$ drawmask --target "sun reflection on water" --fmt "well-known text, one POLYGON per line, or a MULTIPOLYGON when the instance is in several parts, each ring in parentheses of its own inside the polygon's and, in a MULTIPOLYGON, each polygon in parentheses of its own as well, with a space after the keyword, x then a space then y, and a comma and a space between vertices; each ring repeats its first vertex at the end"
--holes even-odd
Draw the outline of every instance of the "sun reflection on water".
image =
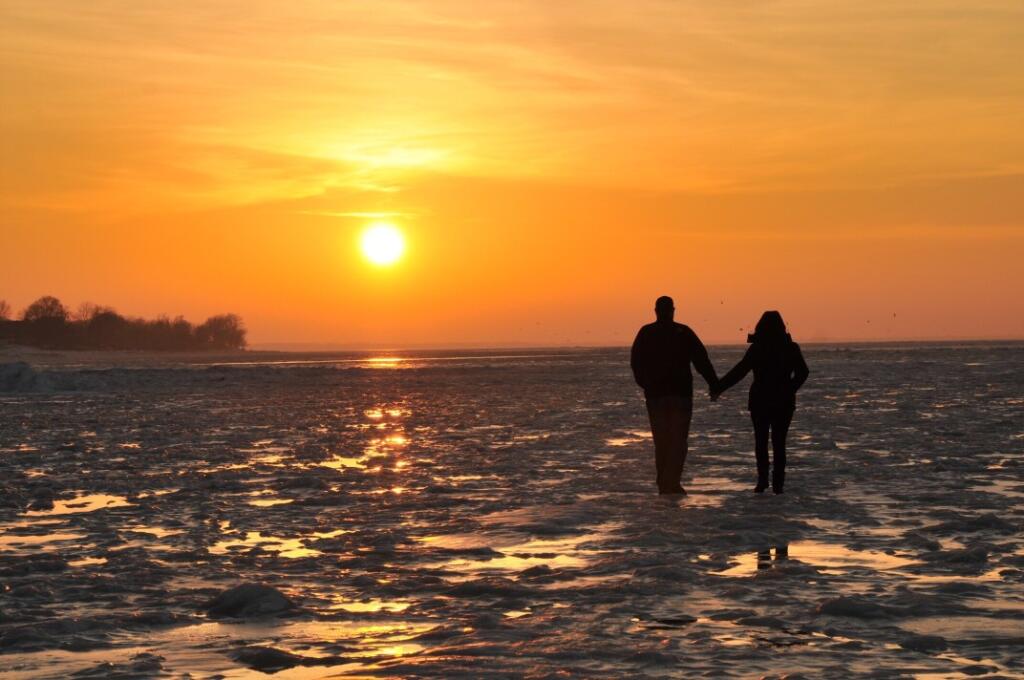
POLYGON ((261 499, 249 501, 247 504, 258 507, 270 507, 280 505, 285 505, 293 503, 295 499, 282 499, 278 498, 276 499, 261 499))
POLYGON ((383 369, 390 368, 397 368, 402 365, 405 360, 404 358, 392 356, 384 356, 380 357, 374 357, 367 360, 367 365, 372 368, 379 368, 383 369))
POLYGON ((126 529, 127 532, 134 533, 140 533, 153 536, 157 538, 164 538, 170 536, 182 534, 184 530, 174 530, 153 526, 134 526, 126 529))
POLYGON ((295 499, 277 497, 273 491, 266 490, 250 492, 250 495, 256 497, 252 500, 247 501, 248 505, 259 507, 270 507, 280 505, 287 505, 293 503, 295 499))
POLYGON ((86 557, 80 559, 67 561, 68 566, 73 568, 107 564, 108 559, 104 557, 86 557))

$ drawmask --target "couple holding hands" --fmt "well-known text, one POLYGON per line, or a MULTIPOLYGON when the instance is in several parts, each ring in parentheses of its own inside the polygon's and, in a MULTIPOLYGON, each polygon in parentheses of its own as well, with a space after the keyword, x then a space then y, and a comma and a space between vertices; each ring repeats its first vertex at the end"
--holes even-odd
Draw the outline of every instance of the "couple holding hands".
POLYGON ((693 380, 690 368, 691 363, 708 383, 712 402, 753 370, 754 380, 750 390, 748 406, 753 424, 758 478, 754 491, 762 494, 771 485, 775 494, 784 492, 786 459, 786 438, 795 409, 796 393, 808 378, 809 370, 798 345, 790 337, 780 314, 776 311, 765 312, 748 338, 750 346, 741 361, 720 380, 700 339, 689 327, 674 321, 674 304, 672 298, 664 296, 656 300, 655 311, 657 320, 641 328, 632 346, 631 365, 636 382, 644 391, 654 441, 658 487, 661 494, 685 494, 681 479, 688 448, 688 438, 693 406, 693 380), (770 466, 768 452, 770 440, 774 458, 770 466))

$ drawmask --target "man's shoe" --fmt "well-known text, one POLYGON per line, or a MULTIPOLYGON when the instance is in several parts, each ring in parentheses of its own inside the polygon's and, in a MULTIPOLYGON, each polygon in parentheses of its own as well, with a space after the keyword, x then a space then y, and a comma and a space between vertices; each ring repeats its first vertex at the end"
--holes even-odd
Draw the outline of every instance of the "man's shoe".
POLYGON ((687 493, 681 485, 677 485, 677 486, 673 488, 660 490, 659 493, 662 495, 687 495, 687 493))
POLYGON ((783 487, 773 487, 773 493, 777 495, 781 495, 785 492, 784 491, 783 487))
POLYGON ((767 488, 769 486, 766 482, 758 482, 754 489, 754 493, 762 494, 767 488))

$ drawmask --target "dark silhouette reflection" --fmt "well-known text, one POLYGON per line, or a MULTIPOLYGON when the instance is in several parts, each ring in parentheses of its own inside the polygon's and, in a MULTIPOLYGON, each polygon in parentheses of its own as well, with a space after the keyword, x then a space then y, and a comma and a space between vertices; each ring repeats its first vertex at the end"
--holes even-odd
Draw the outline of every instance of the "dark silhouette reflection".
POLYGON ((796 394, 808 377, 809 371, 799 347, 787 332, 783 319, 778 311, 768 311, 763 314, 756 327, 755 332, 747 337, 751 344, 743 358, 720 382, 712 391, 712 399, 717 399, 719 395, 740 381, 748 372, 753 371, 754 379, 749 395, 748 403, 755 434, 755 448, 758 476, 755 492, 760 493, 767 489, 769 476, 768 442, 770 437, 773 451, 773 461, 771 481, 774 493, 781 494, 784 490, 786 465, 786 439, 795 409, 796 394))
MULTIPOLYGON (((757 553, 757 570, 765 570, 773 567, 773 557, 771 548, 767 548, 757 553)), ((789 557, 788 552, 788 544, 784 543, 774 548, 774 562, 783 562, 788 561, 789 557)))
POLYGON ((654 441, 657 485, 661 494, 686 494, 680 482, 688 450, 688 437, 693 405, 693 379, 690 367, 691 362, 711 387, 717 385, 717 376, 704 346, 696 334, 687 326, 674 321, 674 304, 672 298, 664 296, 657 299, 655 309, 657 320, 642 327, 636 336, 631 353, 631 366, 637 383, 644 391, 654 441))

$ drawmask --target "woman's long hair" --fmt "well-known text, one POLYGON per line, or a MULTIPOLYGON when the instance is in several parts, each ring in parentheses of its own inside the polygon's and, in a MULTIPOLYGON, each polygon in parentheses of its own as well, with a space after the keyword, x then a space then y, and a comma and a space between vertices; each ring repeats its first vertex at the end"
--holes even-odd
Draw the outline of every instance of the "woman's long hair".
POLYGON ((762 315, 755 328, 755 332, 748 335, 748 343, 760 342, 777 343, 790 341, 791 337, 787 331, 786 326, 781 315, 778 311, 766 311, 762 315))

